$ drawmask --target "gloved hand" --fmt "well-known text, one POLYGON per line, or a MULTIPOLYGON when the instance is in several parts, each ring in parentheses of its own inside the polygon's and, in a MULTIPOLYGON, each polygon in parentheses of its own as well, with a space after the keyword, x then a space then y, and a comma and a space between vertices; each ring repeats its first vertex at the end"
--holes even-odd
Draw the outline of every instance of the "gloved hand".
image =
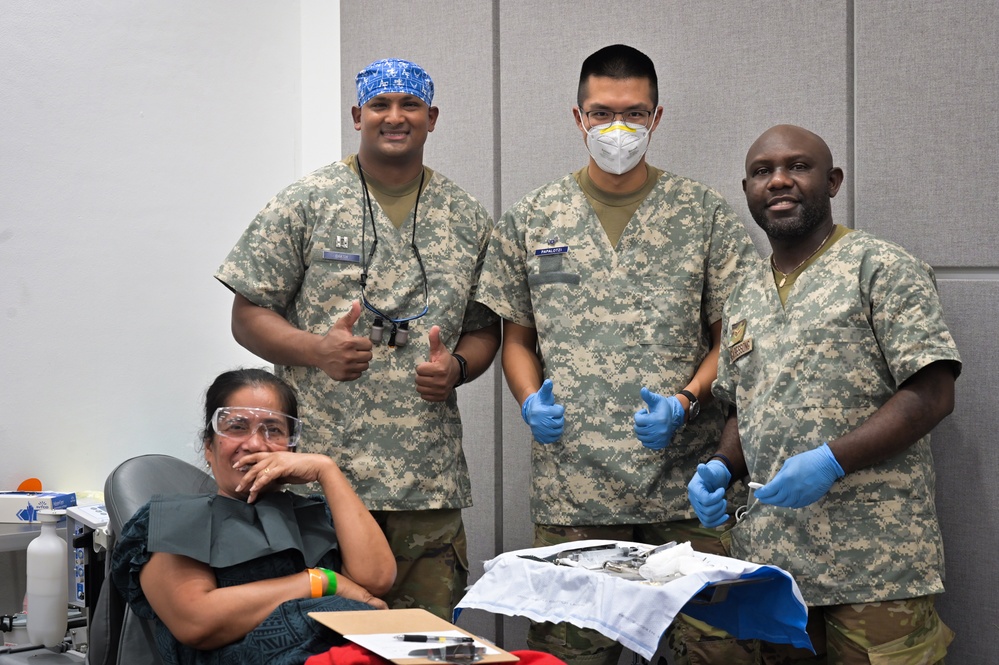
POLYGON ((641 396, 648 406, 634 414, 634 430, 637 437, 645 447, 655 450, 660 450, 669 445, 676 431, 683 426, 685 418, 685 411, 678 399, 674 396, 664 397, 643 387, 641 391, 641 396))
POLYGON ((843 477, 845 473, 830 450, 826 442, 821 447, 795 455, 786 460, 778 472, 771 481, 755 491, 755 498, 762 503, 791 508, 802 508, 815 502, 827 493, 835 481, 843 477))
POLYGON ((522 406, 522 416, 524 420, 531 428, 534 438, 541 444, 551 444, 558 440, 563 432, 564 424, 564 406, 555 403, 553 396, 553 382, 547 378, 543 383, 539 391, 528 396, 522 406))
POLYGON ((719 526, 727 521, 728 517, 726 512, 727 504, 725 497, 726 490, 731 480, 731 474, 725 464, 720 459, 712 459, 705 463, 699 464, 696 473, 688 484, 688 497, 701 523, 708 528, 719 526))

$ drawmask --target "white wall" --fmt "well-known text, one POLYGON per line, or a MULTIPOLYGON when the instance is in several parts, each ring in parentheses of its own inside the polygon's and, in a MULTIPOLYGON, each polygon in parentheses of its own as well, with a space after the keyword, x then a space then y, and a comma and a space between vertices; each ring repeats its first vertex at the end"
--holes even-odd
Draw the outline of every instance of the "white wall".
POLYGON ((11 488, 26 477, 38 476, 47 488, 99 490, 112 466, 135 453, 164 452, 193 462, 201 393, 219 371, 233 366, 265 364, 238 347, 229 334, 230 293, 211 276, 254 214, 276 191, 306 171, 339 157, 339 3, 316 0, 293 2, 270 0, 44 2, 5 2, 0 29, 0 239, 0 489, 11 488))

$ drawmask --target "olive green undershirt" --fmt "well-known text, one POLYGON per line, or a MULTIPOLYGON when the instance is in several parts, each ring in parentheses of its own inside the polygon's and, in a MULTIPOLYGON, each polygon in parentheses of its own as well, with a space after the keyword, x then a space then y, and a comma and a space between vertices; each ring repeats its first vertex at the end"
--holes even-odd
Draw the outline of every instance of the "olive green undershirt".
MULTIPOLYGON (((397 187, 393 187, 379 181, 365 170, 364 175, 369 191, 396 228, 399 228, 410 219, 417 200, 417 190, 420 185, 421 178, 419 175, 411 181, 397 187)), ((358 174, 356 155, 351 154, 344 161, 358 174)), ((429 167, 424 166, 424 185, 431 180, 433 172, 429 167)))
POLYGON ((585 167, 573 174, 595 212, 612 246, 616 247, 625 228, 641 204, 652 191, 664 171, 646 164, 647 178, 642 187, 635 191, 623 194, 607 192, 597 187, 590 178, 585 167))
POLYGON ((781 301, 782 305, 786 304, 787 297, 794 284, 797 277, 801 274, 831 247, 839 240, 854 230, 849 228, 838 225, 834 225, 834 230, 830 236, 816 252, 800 266, 792 272, 785 275, 779 272, 774 269, 772 257, 771 258, 771 268, 781 301), (782 288, 779 285, 782 278, 787 278, 782 288))

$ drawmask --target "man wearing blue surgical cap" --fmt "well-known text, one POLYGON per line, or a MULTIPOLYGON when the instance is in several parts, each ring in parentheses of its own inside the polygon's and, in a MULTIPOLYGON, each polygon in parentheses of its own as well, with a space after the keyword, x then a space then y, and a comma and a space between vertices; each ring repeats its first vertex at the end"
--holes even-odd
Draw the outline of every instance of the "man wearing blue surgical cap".
POLYGON ((462 430, 454 389, 486 371, 499 345, 499 321, 487 308, 472 302, 492 222, 484 208, 458 185, 423 164, 423 146, 438 120, 433 80, 421 66, 405 60, 387 59, 368 64, 356 77, 357 103, 350 111, 360 139, 357 153, 311 173, 278 193, 257 215, 215 275, 235 293, 231 329, 238 343, 276 365, 276 372, 289 381, 301 397, 301 415, 314 437, 299 444, 305 451, 326 453, 336 461, 386 534, 398 564, 398 578, 385 600, 391 608, 421 607, 448 619, 467 582, 467 551, 461 509, 471 505, 470 480, 461 444, 462 430))

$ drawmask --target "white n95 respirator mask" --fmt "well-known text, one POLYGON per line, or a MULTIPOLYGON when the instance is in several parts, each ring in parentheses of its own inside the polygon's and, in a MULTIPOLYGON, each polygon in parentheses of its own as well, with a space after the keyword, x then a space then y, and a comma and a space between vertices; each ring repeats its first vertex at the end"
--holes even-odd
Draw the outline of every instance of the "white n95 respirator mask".
POLYGON ((636 166, 647 151, 650 136, 648 127, 642 126, 634 126, 621 122, 614 122, 608 125, 587 129, 587 149, 599 168, 606 172, 617 175, 628 172, 636 166))

